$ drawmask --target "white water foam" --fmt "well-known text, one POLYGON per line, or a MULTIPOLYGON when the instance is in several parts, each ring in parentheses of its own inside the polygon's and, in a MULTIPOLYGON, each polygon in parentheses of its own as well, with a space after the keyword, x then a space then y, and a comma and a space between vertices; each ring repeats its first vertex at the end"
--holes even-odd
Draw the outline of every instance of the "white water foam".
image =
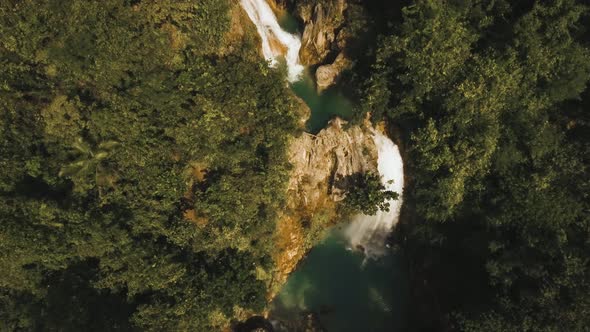
POLYGON ((367 257, 374 258, 384 255, 386 252, 385 241, 395 225, 398 221, 402 204, 402 197, 404 182, 403 162, 401 156, 398 146, 393 143, 393 141, 383 134, 373 130, 373 139, 376 145, 378 152, 378 171, 381 176, 381 181, 387 190, 393 191, 399 194, 399 199, 389 201, 390 206, 388 211, 378 211, 374 216, 364 215, 357 215, 345 230, 345 235, 353 248, 357 248, 361 245, 367 257))
MULTIPOLYGON (((357 215, 346 229, 345 234, 353 248, 362 246, 367 257, 378 257, 386 253, 385 240, 392 230, 394 225, 398 222, 402 201, 401 197, 404 183, 403 162, 398 148, 386 135, 373 131, 373 138, 378 150, 378 169, 382 182, 386 188, 399 194, 399 199, 389 201, 390 206, 389 211, 378 211, 375 216, 357 215)), ((281 28, 275 15, 271 8, 265 0, 240 0, 242 6, 247 13, 250 19, 255 25, 262 41, 262 53, 272 67, 278 65, 278 58, 284 57, 288 68, 288 81, 293 82, 299 80, 304 70, 304 66, 299 63, 299 51, 301 47, 301 42, 299 37, 285 31, 281 28)))
POLYGON ((275 15, 271 8, 265 0, 241 0, 241 5, 247 13, 250 19, 255 25, 262 40, 262 49, 265 59, 270 62, 271 66, 276 66, 278 63, 277 58, 284 56, 287 65, 288 73, 288 81, 294 82, 299 80, 304 70, 304 66, 299 63, 299 51, 301 47, 301 42, 299 37, 285 31, 281 28, 275 15), (286 55, 281 48, 273 47, 273 42, 277 42, 287 49, 286 55))

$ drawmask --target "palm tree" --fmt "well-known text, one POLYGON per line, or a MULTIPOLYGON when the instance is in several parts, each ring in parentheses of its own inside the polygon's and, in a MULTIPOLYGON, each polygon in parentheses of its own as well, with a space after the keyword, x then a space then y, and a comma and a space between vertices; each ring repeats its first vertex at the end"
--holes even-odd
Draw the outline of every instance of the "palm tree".
POLYGON ((75 153, 79 155, 75 161, 66 166, 62 167, 59 173, 60 177, 76 178, 80 179, 86 177, 91 174, 94 174, 94 180, 100 191, 100 186, 107 184, 112 186, 112 175, 106 168, 104 162, 120 144, 119 142, 111 140, 100 143, 94 148, 80 137, 71 145, 75 153))

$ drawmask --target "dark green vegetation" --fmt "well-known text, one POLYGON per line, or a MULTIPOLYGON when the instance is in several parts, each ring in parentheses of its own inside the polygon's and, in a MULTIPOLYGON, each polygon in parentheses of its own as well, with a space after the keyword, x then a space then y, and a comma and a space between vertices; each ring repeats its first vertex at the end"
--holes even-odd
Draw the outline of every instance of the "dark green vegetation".
MULTIPOLYGON (((288 167, 284 153, 287 136, 295 131, 294 106, 280 73, 268 69, 256 51, 258 44, 250 35, 230 36, 231 1, 79 0, 3 0, 0 9, 0 331, 115 331, 120 330, 215 331, 246 310, 260 310, 264 304, 272 245, 269 241, 282 200, 288 167)), ((357 39, 357 48, 371 50, 345 78, 359 88, 357 120, 370 111, 374 120, 388 119, 400 125, 407 153, 406 221, 399 232, 412 264, 413 329, 480 331, 585 331, 590 324, 590 91, 589 16, 582 0, 451 0, 389 1, 354 1, 346 17, 351 31, 368 31, 367 38, 357 39)))
POLYGON ((281 206, 288 167, 284 151, 287 137, 295 131, 294 101, 290 98, 280 73, 268 70, 257 52, 258 42, 252 35, 229 36, 233 0, 173 1, 76 0, 0 1, 0 256, 0 331, 83 331, 149 330, 160 331, 213 331, 227 325, 229 319, 246 310, 261 310, 265 302, 266 284, 260 272, 271 268, 271 239, 277 211, 281 206), (239 45, 229 45, 232 38, 239 40, 239 45))
POLYGON ((385 3, 369 2, 368 12, 388 13, 397 19, 387 27, 375 25, 382 32, 372 57, 371 72, 360 95, 364 112, 370 111, 374 120, 387 119, 400 125, 406 145, 410 184, 406 194, 406 212, 409 216, 401 231, 413 264, 415 329, 436 331, 446 329, 469 331, 586 331, 590 325, 590 115, 590 93, 587 84, 590 77, 589 24, 588 7, 575 0, 529 1, 509 1, 433 0, 408 3, 397 8, 385 3))
POLYGON ((381 176, 369 173, 356 173, 342 179, 336 180, 336 186, 339 187, 347 188, 347 194, 342 204, 343 215, 353 215, 360 212, 366 215, 375 215, 379 210, 388 211, 390 206, 389 200, 398 198, 399 194, 390 190, 386 190, 385 186, 381 183, 381 176))

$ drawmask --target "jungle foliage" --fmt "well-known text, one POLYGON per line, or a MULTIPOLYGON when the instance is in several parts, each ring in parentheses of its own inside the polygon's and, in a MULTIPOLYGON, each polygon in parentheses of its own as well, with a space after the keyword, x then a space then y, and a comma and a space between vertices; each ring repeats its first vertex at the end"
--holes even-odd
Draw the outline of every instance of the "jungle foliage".
POLYGON ((115 331, 119 330, 174 331, 212 331, 228 325, 230 319, 252 310, 259 311, 265 306, 266 285, 263 271, 271 269, 272 239, 277 210, 281 207, 288 169, 285 153, 286 140, 296 129, 295 102, 289 98, 281 72, 269 70, 259 55, 256 37, 241 36, 239 46, 229 47, 232 8, 238 4, 228 0, 175 1, 83 0, 0 1, 0 226, 0 331, 115 331))
MULTIPOLYGON (((232 1, 79 0, 0 1, 0 275, 0 331, 130 331, 212 331, 228 325, 230 319, 263 309, 273 247, 270 240, 283 196, 289 166, 284 155, 287 137, 296 131, 295 103, 286 90, 283 74, 269 69, 257 53, 257 39, 231 36, 232 1)), ((360 81, 358 119, 370 111, 374 121, 385 119, 400 125, 406 153, 407 187, 404 198, 407 222, 399 227, 402 243, 411 258, 415 301, 412 330, 511 331, 585 331, 590 324, 590 91, 589 10, 582 0, 439 0, 393 1, 351 1, 358 12, 362 3, 373 37, 362 41, 369 54, 359 59, 351 80, 360 81)), ((347 202, 356 209, 366 209, 375 192, 385 195, 375 178, 357 178, 360 191, 347 202)))
POLYGON ((399 194, 387 189, 381 182, 381 178, 379 175, 370 173, 355 173, 335 182, 337 187, 341 186, 347 189, 346 196, 341 207, 341 213, 344 215, 353 215, 359 212, 368 215, 374 215, 380 211, 389 211, 390 205, 390 200, 398 199, 399 194))
POLYGON ((581 0, 521 1, 419 0, 394 9, 392 5, 382 4, 384 10, 401 13, 401 18, 383 29, 374 53, 370 75, 363 85, 360 116, 369 111, 375 120, 386 119, 401 125, 406 144, 409 183, 404 200, 410 215, 408 223, 402 226, 404 242, 413 264, 416 298, 414 328, 437 331, 448 328, 465 331, 586 331, 590 323, 590 138, 590 89, 589 8, 581 0))

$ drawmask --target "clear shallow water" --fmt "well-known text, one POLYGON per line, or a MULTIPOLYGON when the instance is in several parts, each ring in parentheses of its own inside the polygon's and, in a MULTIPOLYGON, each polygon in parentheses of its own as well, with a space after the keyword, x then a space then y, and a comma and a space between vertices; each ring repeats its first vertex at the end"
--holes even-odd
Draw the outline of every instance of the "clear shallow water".
POLYGON ((347 242, 340 229, 333 229, 323 242, 316 246, 305 259, 301 265, 290 277, 272 304, 270 318, 286 321, 297 320, 303 312, 313 312, 319 315, 320 324, 329 332, 382 332, 401 331, 404 327, 405 306, 408 296, 408 283, 402 256, 393 252, 376 260, 366 260, 362 253, 347 249, 347 242))
POLYGON ((326 127, 327 123, 333 118, 338 116, 344 119, 349 119, 353 111, 353 105, 341 92, 334 88, 326 90, 322 94, 318 94, 314 82, 306 69, 301 80, 291 83, 291 87, 295 94, 303 100, 311 108, 311 115, 306 123, 307 131, 316 134, 322 129, 326 127))

